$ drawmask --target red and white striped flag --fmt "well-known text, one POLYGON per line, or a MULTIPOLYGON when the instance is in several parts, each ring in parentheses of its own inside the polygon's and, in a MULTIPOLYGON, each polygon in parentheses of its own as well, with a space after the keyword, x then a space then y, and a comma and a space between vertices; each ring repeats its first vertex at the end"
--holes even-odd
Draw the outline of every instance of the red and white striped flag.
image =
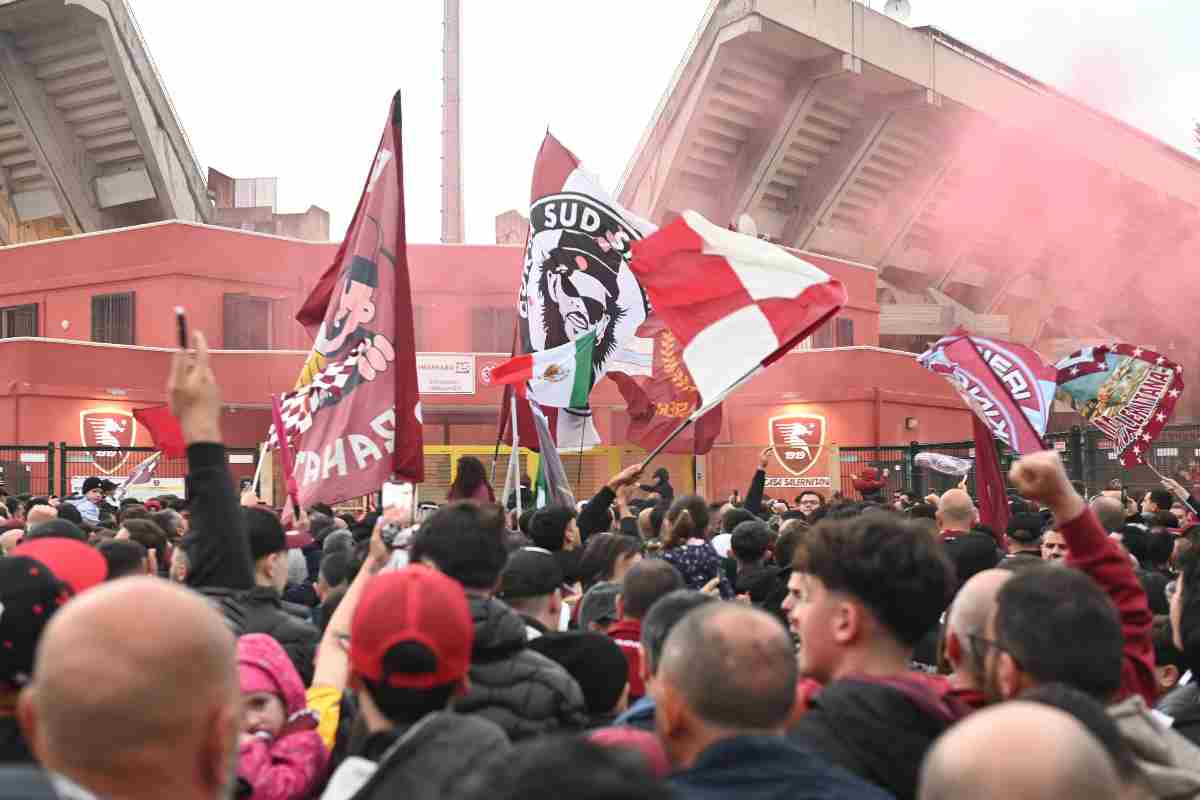
POLYGON ((683 360, 700 393, 702 404, 692 418, 702 415, 741 384, 784 355, 838 311, 848 300, 844 286, 825 272, 774 244, 713 225, 695 211, 687 211, 655 234, 632 244, 632 268, 657 313, 679 341, 683 360))

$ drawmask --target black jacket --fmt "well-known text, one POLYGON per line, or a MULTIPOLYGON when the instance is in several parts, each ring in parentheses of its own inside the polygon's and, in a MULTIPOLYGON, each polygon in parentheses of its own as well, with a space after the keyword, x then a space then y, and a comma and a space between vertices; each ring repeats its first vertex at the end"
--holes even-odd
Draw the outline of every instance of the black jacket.
POLYGON ((188 549, 189 570, 187 584, 196 589, 212 588, 248 590, 254 587, 254 570, 248 538, 234 485, 226 463, 225 449, 221 444, 198 443, 188 446, 187 453, 189 469, 186 484, 191 510, 191 543, 188 549))
POLYGON ((656 493, 668 504, 672 503, 674 499, 674 490, 668 479, 659 478, 652 484, 644 484, 639 487, 642 491, 656 493))
POLYGON ((343 773, 334 775, 321 800, 368 800, 372 798, 404 798, 408 800, 431 800, 461 796, 462 786, 495 757, 501 757, 512 748, 501 728, 479 716, 441 712, 428 715, 412 726, 405 726, 371 736, 365 741, 361 757, 378 764, 376 769, 363 784, 351 776, 353 764, 343 773))
POLYGON ((610 531, 612 521, 610 509, 616 497, 615 493, 605 485, 597 493, 592 499, 585 504, 578 514, 576 522, 579 528, 581 541, 586 543, 592 534, 610 531))
POLYGON ((219 609, 235 634, 266 633, 280 642, 307 687, 311 681, 314 668, 313 661, 320 635, 317 629, 284 610, 281 599, 272 588, 255 586, 253 563, 243 517, 227 465, 224 447, 219 444, 199 443, 188 446, 189 472, 187 478, 187 489, 192 511, 192 542, 188 549, 189 566, 188 585, 197 590, 219 609))
POLYGON ((889 791, 899 800, 916 800, 920 766, 926 753, 936 738, 968 712, 967 708, 940 697, 914 681, 902 679, 887 681, 844 679, 828 685, 811 701, 811 706, 787 735, 793 742, 822 754, 828 760, 889 791))
POLYGON ((0 764, 15 764, 22 763, 31 764, 36 762, 15 716, 5 715, 0 717, 0 764))
POLYGON ((475 627, 475 638, 469 675, 470 692, 455 702, 455 710, 464 713, 476 713, 499 725, 513 742, 537 735, 558 731, 582 730, 587 724, 585 702, 579 685, 560 665, 527 647, 525 620, 498 599, 471 596, 469 600, 475 627))

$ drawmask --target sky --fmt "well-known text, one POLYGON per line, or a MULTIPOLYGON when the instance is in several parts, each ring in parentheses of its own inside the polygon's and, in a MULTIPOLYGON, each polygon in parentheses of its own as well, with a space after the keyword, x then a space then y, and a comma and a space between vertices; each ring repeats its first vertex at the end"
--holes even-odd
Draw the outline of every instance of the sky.
MULTIPOLYGON (((300 212, 315 204, 331 212, 331 238, 341 239, 363 186, 394 91, 402 89, 408 233, 411 242, 437 242, 440 237, 440 180, 443 4, 436 0, 304 2, 277 0, 129 0, 202 168, 213 167, 235 177, 279 177, 279 212, 300 212)), ((707 0, 462 0, 463 165, 467 242, 493 243, 495 215, 511 208, 526 208, 534 157, 547 127, 614 190, 708 5, 707 0)), ((1200 112, 1200 53, 1193 36, 1200 27, 1200 4, 1192 0, 1006 0, 914 0, 910 25, 932 25, 984 52, 1197 156, 1191 129, 1200 112)))

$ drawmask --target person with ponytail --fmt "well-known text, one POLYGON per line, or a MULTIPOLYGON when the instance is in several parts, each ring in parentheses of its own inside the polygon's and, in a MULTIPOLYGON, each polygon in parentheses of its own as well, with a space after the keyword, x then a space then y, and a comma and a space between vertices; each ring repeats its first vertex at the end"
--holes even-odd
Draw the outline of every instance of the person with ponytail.
POLYGON ((688 589, 703 590, 715 581, 723 598, 733 599, 733 591, 721 569, 721 558, 706 537, 709 521, 709 511, 705 499, 696 495, 689 495, 678 499, 671 505, 667 514, 662 543, 663 549, 661 557, 681 571, 688 589))

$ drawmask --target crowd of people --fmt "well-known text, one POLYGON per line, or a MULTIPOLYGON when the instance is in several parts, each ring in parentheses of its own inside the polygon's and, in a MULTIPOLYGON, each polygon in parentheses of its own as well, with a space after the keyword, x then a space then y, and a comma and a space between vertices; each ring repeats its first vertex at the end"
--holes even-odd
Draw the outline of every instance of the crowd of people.
POLYGON ((580 506, 533 509, 515 492, 500 506, 480 464, 461 463, 451 499, 408 530, 403 509, 342 516, 314 507, 288 525, 249 491, 237 495, 221 443, 219 394, 200 335, 193 350, 176 354, 168 392, 188 444, 187 497, 110 505, 103 483, 90 480, 76 498, 8 498, 0 566, 0 798, 229 798, 651 798, 1200 798, 1200 595, 1200 529, 1191 492, 1172 480, 1132 507, 1120 486, 1086 498, 1051 451, 1027 455, 1011 469, 1011 519, 1005 531, 989 529, 963 487, 920 500, 901 490, 890 497, 864 469, 864 497, 832 500, 810 490, 790 502, 764 496, 768 450, 745 495, 719 504, 675 492, 664 469, 645 484, 640 463, 623 470, 580 506))

